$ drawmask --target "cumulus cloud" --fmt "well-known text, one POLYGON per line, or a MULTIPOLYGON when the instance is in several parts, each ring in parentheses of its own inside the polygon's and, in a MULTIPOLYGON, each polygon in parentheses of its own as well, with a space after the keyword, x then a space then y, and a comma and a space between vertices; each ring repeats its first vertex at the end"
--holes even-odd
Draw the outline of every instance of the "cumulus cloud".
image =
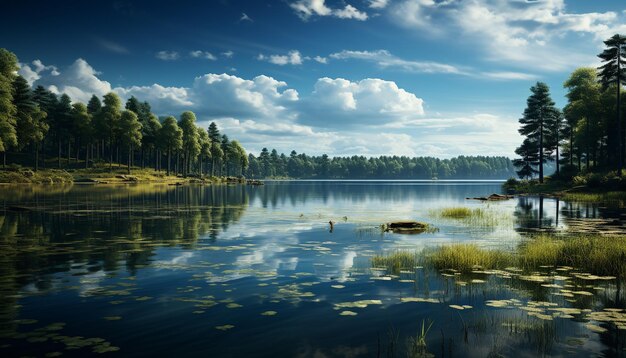
POLYGON ((367 13, 360 11, 352 5, 348 4, 342 9, 332 9, 326 6, 325 0, 300 0, 290 4, 290 7, 295 11, 298 16, 304 20, 307 20, 314 16, 331 16, 343 19, 354 19, 364 21, 368 19, 367 13))
POLYGON ((192 51, 188 54, 193 58, 200 58, 214 61, 218 58, 211 53, 207 51, 194 50, 196 51, 192 51))
POLYGON ((33 87, 41 85, 56 94, 66 93, 73 99, 78 101, 87 102, 93 93, 99 96, 111 91, 111 86, 109 82, 102 80, 98 77, 99 73, 83 59, 77 59, 75 62, 66 68, 60 70, 55 66, 47 66, 38 60, 32 62, 32 67, 25 65, 20 69, 19 74, 26 75, 25 77, 33 87))
POLYGON ((369 0, 369 7, 375 9, 382 9, 388 6, 389 0, 369 0))
POLYGON ((179 53, 175 51, 168 51, 164 50, 156 53, 155 56, 158 59, 166 61, 171 61, 179 59, 180 57, 179 53))
POLYGON ((538 68, 547 71, 556 71, 569 70, 572 63, 593 63, 593 56, 582 56, 576 49, 581 43, 565 48, 559 44, 564 36, 590 36, 590 40, 597 42, 608 37, 614 33, 626 30, 622 16, 614 12, 568 14, 564 0, 522 1, 483 0, 463 1, 404 0, 390 6, 390 12, 398 24, 434 36, 448 37, 453 41, 458 41, 458 33, 464 34, 463 41, 470 41, 481 46, 488 60, 503 61, 519 66, 538 68))
POLYGON ((418 117, 424 114, 423 101, 412 93, 398 87, 395 82, 378 79, 366 79, 355 82, 340 78, 333 79, 325 77, 317 80, 312 93, 303 103, 303 112, 301 118, 304 123, 319 127, 337 127, 357 125, 382 125, 390 122, 403 121, 418 117))
POLYGON ((303 58, 299 51, 295 50, 291 50, 288 54, 284 55, 270 55, 258 54, 257 59, 261 61, 266 61, 270 63, 283 66, 284 65, 301 65, 304 59, 303 58))
POLYGON ((326 57, 316 56, 312 58, 314 59, 312 60, 314 60, 319 63, 326 64, 328 63, 328 59, 326 57))

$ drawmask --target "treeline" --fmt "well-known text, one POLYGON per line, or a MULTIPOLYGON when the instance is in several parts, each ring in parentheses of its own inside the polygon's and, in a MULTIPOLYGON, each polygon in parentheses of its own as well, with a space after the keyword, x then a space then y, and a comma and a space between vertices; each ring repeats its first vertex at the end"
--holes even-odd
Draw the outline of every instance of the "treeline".
POLYGON ((431 157, 383 156, 369 158, 364 156, 336 157, 331 158, 327 155, 311 156, 292 151, 289 156, 279 153, 274 149, 270 151, 265 147, 257 157, 249 153, 248 160, 249 164, 248 169, 244 172, 247 177, 256 178, 285 177, 307 179, 455 179, 506 179, 515 175, 515 171, 510 159, 505 157, 463 156, 443 160, 431 157))
POLYGON ((171 172, 184 175, 241 175, 248 165, 246 152, 237 140, 230 141, 226 135, 221 135, 216 123, 211 123, 207 130, 196 125, 196 117, 192 111, 184 111, 178 120, 172 116, 159 119, 151 110, 150 104, 131 97, 122 109, 122 102, 118 95, 112 92, 104 95, 102 101, 94 94, 87 104, 74 101, 66 94, 57 95, 40 85, 33 90, 24 78, 16 74, 18 67, 17 57, 5 49, 0 49, 0 150, 3 154, 3 168, 7 165, 7 151, 16 157, 27 154, 32 157, 32 165, 36 171, 42 165, 46 166, 46 158, 57 158, 57 168, 69 167, 73 160, 75 166, 82 161, 87 169, 96 162, 107 162, 112 171, 113 163, 125 164, 129 173, 132 166, 151 167, 158 171, 166 169, 168 176, 171 172))
POLYGON ((569 178, 581 172, 603 172, 616 171, 620 176, 624 163, 624 140, 625 136, 624 111, 621 104, 626 98, 621 92, 621 88, 626 79, 626 70, 623 65, 626 58, 626 37, 618 34, 603 42, 607 47, 598 57, 605 63, 599 68, 580 68, 574 71, 564 84, 567 91, 567 105, 561 110, 556 107, 550 96, 549 89, 545 83, 539 82, 530 89, 532 93, 527 100, 527 106, 520 121, 521 127, 519 131, 525 138, 522 144, 515 151, 521 157, 514 160, 518 176, 522 178, 532 178, 538 176, 541 183, 544 179, 544 166, 551 161, 555 163, 556 177, 569 178))

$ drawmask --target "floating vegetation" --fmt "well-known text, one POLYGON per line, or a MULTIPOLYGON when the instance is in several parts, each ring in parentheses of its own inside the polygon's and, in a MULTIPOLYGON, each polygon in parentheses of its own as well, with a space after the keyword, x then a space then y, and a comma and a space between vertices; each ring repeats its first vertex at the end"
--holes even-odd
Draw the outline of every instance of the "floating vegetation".
POLYGON ((430 303, 440 303, 440 302, 438 299, 432 298, 430 298, 410 297, 404 297, 399 299, 404 303, 411 302, 430 303))
POLYGON ((338 310, 344 308, 365 308, 370 305, 382 305, 382 301, 380 300, 358 300, 360 301, 349 302, 345 302, 334 304, 334 309, 338 310))
POLYGON ((343 311, 338 314, 341 316, 356 316, 357 314, 358 313, 351 311, 346 311, 348 310, 344 311, 343 311))
POLYGON ((105 320, 110 321, 118 321, 122 319, 122 317, 120 316, 107 316, 102 318, 105 320))
POLYGON ((227 325, 215 326, 215 329, 223 331, 226 331, 234 328, 236 326, 229 324, 225 324, 227 325))
POLYGON ((277 312, 275 311, 264 311, 266 312, 262 312, 261 315, 266 316, 273 316, 277 315, 277 312))

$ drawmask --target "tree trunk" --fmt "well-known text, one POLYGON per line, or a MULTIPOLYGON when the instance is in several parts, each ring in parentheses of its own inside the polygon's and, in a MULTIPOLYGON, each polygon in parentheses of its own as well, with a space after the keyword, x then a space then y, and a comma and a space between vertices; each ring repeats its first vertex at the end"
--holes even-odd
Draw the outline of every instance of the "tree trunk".
POLYGON ((541 113, 540 114, 540 127, 539 148, 539 179, 540 183, 544 183, 543 158, 543 117, 541 113))
POLYGON ((70 167, 71 151, 71 140, 68 139, 67 148, 67 165, 68 169, 70 167))
POLYGON ((36 143, 35 146, 35 172, 37 172, 39 168, 39 143, 36 143))
POLYGON ((168 146, 167 153, 167 173, 168 177, 170 175, 171 165, 171 151, 169 147, 168 146))
POLYGON ((59 138, 58 141, 58 168, 61 168, 61 142, 59 138))
POLYGON ((3 153, 3 168, 7 169, 6 168, 6 149, 3 153))
POLYGON ((128 153, 127 170, 128 174, 131 174, 131 160, 133 151, 133 147, 131 144, 129 147, 128 153))
POLYGON ((618 63, 617 70, 618 68, 617 83, 617 121, 618 129, 617 127, 618 147, 618 176, 622 176, 623 158, 623 142, 621 126, 621 83, 620 78, 622 73, 621 70, 621 44, 618 47, 618 63))

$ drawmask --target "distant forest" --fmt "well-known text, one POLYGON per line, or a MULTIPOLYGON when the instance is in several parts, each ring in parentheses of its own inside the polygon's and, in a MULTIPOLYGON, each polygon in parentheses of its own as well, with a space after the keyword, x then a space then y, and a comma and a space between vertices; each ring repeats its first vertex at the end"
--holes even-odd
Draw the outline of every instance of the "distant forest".
POLYGON ((510 159, 506 157, 464 156, 443 160, 431 157, 384 156, 376 157, 354 156, 348 157, 310 156, 292 151, 289 156, 279 154, 275 149, 270 152, 264 147, 258 157, 248 154, 248 168, 244 173, 245 177, 256 178, 278 177, 308 179, 505 179, 515 176, 515 169, 510 159))

